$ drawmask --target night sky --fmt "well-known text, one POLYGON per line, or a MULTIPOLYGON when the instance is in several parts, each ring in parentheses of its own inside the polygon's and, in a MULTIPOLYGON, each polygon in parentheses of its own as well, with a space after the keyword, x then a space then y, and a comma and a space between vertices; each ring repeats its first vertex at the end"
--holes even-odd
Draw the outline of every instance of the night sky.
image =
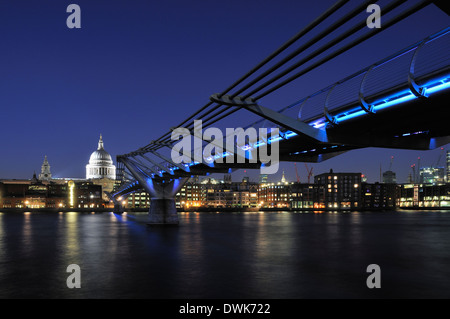
MULTIPOLYGON (((114 157, 135 150, 165 133, 206 103, 210 95, 222 91, 333 4, 336 0, 297 1, 277 0, 160 0, 156 1, 128 0, 70 0, 35 0, 31 1, 1 0, 0 5, 0 36, 1 40, 0 79, 1 137, 0 178, 31 178, 34 171, 38 172, 46 154, 54 177, 84 177, 90 154, 96 149, 99 135, 103 135, 105 149, 114 157), (66 7, 74 2, 81 7, 81 29, 68 29, 66 7)), ((450 25, 450 17, 431 5, 402 22, 306 76, 277 91, 261 101, 264 106, 280 109, 450 25)), ((381 149, 355 150, 313 166, 316 174, 333 169, 340 172, 361 172, 367 175, 370 182, 378 181, 380 168, 387 170, 391 156, 395 157, 393 167, 399 182, 405 182, 411 166, 420 155, 423 165, 436 165, 440 149, 424 152, 381 149)), ((295 171, 293 163, 283 163, 287 179, 295 181, 295 171)), ((253 115, 240 113, 239 118, 247 120, 240 125, 250 124, 253 115)), ((305 181, 306 170, 303 164, 298 164, 301 180, 305 181)), ((237 171, 232 179, 239 180, 245 171, 237 171)), ((257 180, 258 171, 250 171, 251 180, 257 180)), ((269 179, 280 180, 281 171, 269 179)), ((330 21, 339 16, 337 11, 330 21)), ((381 7, 388 1, 379 1, 381 7)))

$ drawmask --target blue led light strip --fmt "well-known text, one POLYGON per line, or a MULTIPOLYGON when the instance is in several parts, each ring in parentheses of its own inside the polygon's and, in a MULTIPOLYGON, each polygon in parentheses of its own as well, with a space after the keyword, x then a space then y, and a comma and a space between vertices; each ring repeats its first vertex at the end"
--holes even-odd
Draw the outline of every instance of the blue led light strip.
MULTIPOLYGON (((383 99, 371 103, 371 107, 372 105, 375 112, 376 111, 383 109, 406 102, 411 100, 418 99, 409 89, 399 92, 398 92, 383 99)), ((448 76, 446 77, 428 84, 422 86, 426 95, 428 96, 440 91, 450 88, 450 77, 448 76)), ((339 114, 335 117, 338 123, 347 120, 367 114, 364 110, 353 112, 358 109, 353 109, 339 114)))
MULTIPOLYGON (((401 91, 391 95, 381 100, 378 100, 370 104, 373 108, 376 111, 388 108, 392 106, 407 102, 418 98, 408 89, 408 90, 401 91)), ((426 95, 428 96, 449 88, 450 88, 450 76, 445 77, 422 86, 426 95)), ((338 123, 368 114, 360 108, 353 108, 335 116, 337 123, 338 123)), ((297 133, 287 130, 283 136, 273 137, 268 140, 268 145, 275 141, 279 141, 285 139, 289 139, 298 135, 297 133)), ((321 118, 307 124, 319 129, 325 126, 325 118, 321 118)), ((244 150, 248 150, 252 148, 257 148, 266 144, 265 142, 258 141, 252 146, 246 145, 242 147, 244 150)), ((198 164, 198 162, 193 162, 184 165, 188 167, 198 164)), ((221 157, 229 156, 230 153, 224 152, 221 157)), ((159 171, 160 175, 165 171, 159 171)), ((173 167, 174 171, 179 168, 173 167)), ((299 153, 306 153, 306 150, 299 153)), ((215 158, 221 155, 216 155, 215 158)), ((293 154, 299 154, 298 152, 293 154)))

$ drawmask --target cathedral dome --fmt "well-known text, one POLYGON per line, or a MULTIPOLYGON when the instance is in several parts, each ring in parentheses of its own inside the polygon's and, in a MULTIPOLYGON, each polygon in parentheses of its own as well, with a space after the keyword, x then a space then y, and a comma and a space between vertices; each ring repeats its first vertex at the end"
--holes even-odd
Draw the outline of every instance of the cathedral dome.
POLYGON ((92 153, 90 157, 89 164, 101 164, 112 165, 113 163, 112 159, 110 154, 102 148, 100 149, 98 149, 92 153))
POLYGON ((115 172, 116 168, 113 164, 113 161, 110 154, 104 149, 103 140, 101 134, 100 137, 97 150, 92 153, 89 160, 89 164, 86 167, 86 178, 89 179, 106 178, 115 179, 115 172))

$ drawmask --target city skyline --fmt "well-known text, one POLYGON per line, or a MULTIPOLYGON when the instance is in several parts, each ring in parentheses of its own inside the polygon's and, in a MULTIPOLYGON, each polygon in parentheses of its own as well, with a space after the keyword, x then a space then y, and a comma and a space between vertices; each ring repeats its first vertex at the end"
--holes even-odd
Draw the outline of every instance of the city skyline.
MULTIPOLYGON (((396 169, 399 165, 395 160, 394 155, 391 166, 391 155, 384 163, 380 162, 378 169, 378 176, 371 176, 366 173, 371 168, 365 168, 362 161, 355 162, 353 166, 355 165, 361 169, 351 171, 345 168, 345 162, 342 166, 337 160, 338 165, 332 167, 333 158, 323 163, 306 163, 309 169, 313 168, 313 172, 312 176, 325 173, 332 169, 337 172, 354 173, 360 173, 364 175, 370 183, 382 182, 382 173, 390 169, 397 174, 397 184, 408 183, 409 175, 412 174, 412 169, 407 171, 407 176, 399 176, 396 169)), ((446 148, 442 147, 431 151, 421 151, 401 150, 402 153, 412 153, 412 155, 421 155, 411 161, 411 165, 416 165, 416 167, 432 167, 434 168, 439 167, 446 169, 446 148)), ((283 172, 287 181, 293 182, 297 182, 297 171, 299 176, 300 182, 307 183, 307 177, 308 173, 304 165, 299 165, 295 167, 294 162, 281 163, 277 173, 268 175, 268 182, 276 182, 281 180, 283 172)), ((46 160, 50 164, 52 177, 56 179, 69 178, 81 179, 86 178, 85 171, 86 165, 89 161, 89 157, 96 148, 92 148, 87 156, 87 162, 76 164, 84 169, 83 174, 74 176, 64 175, 65 168, 54 167, 51 160, 45 154, 37 168, 30 174, 23 174, 19 177, 15 176, 5 177, 0 175, 0 179, 31 179, 33 173, 39 174, 42 165, 46 160)), ((245 169, 241 169, 231 174, 233 181, 240 181, 243 177, 248 176, 252 182, 258 181, 260 174, 259 170, 245 169)), ((348 155, 354 158, 356 151, 361 153, 368 150, 363 149, 361 150, 355 150, 344 154, 340 156, 348 155)), ((209 176, 200 176, 200 179, 212 177, 216 179, 222 179, 222 174, 213 174, 209 176)), ((393 149, 392 154, 397 153, 393 149)), ((415 173, 419 174, 418 168, 415 173)))
POLYGON ((450 129, 447 109, 450 91, 450 11, 443 0, 234 0, 218 1, 66 0, 1 0, 0 5, 1 68, 0 87, 0 299, 142 299, 157 314, 160 309, 170 317, 180 315, 267 314, 276 318, 299 311, 298 301, 317 299, 385 299, 450 298, 450 129))
MULTIPOLYGON (((307 24, 335 1, 328 1, 289 3, 248 1, 244 2, 210 3, 199 1, 189 4, 177 0, 175 4, 133 2, 131 6, 120 3, 77 1, 82 10, 82 29, 68 29, 65 24, 67 3, 45 6, 29 1, 26 5, 9 2, 0 3, 0 15, 6 48, 2 65, 3 70, 1 103, 4 119, 0 133, 11 138, 3 139, 0 178, 31 178, 32 173, 39 169, 46 154, 55 177, 83 177, 86 165, 101 133, 105 139, 105 148, 114 157, 135 149, 160 136, 198 108, 211 94, 222 90, 307 24)), ((310 76, 297 80, 274 96, 264 100, 265 105, 277 110, 334 82, 447 26, 448 17, 434 6, 429 6, 409 19, 392 28, 386 36, 382 31, 372 42, 356 47, 358 54, 344 54, 335 65, 321 68, 310 76), (419 19, 426 20, 427 24, 418 24, 419 19)), ((362 172, 371 183, 379 180, 380 172, 388 169, 391 155, 395 157, 392 170, 396 172, 398 183, 406 182, 411 166, 421 157, 422 166, 435 166, 441 149, 423 152, 371 148, 351 151, 319 164, 309 164, 317 175, 332 169, 342 172, 362 172)), ((294 163, 282 163, 277 174, 268 178, 279 180, 284 169, 289 180, 296 181, 294 163)), ((305 181, 306 171, 303 164, 298 166, 301 181, 305 181)), ((256 170, 247 170, 249 176, 255 181, 260 172, 256 170)), ((245 173, 241 170, 233 174, 234 179, 239 180, 245 173)), ((249 124, 254 117, 248 114, 248 121, 239 125, 249 124)))

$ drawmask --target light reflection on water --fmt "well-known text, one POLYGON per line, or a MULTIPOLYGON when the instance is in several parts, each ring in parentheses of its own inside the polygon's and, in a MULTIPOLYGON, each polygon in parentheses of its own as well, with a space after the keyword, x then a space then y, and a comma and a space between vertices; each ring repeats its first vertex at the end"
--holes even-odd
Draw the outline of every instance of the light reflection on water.
POLYGON ((22 254, 25 256, 29 255, 30 253, 33 249, 33 245, 34 243, 32 239, 31 215, 31 213, 30 212, 26 212, 22 215, 24 215, 24 221, 22 231, 22 244, 21 246, 22 250, 22 254))
POLYGON ((147 214, 133 213, 122 214, 106 213, 0 213, 0 298, 411 298, 448 298, 450 281, 450 212, 383 212, 377 213, 301 212, 195 213, 179 213, 180 225, 176 227, 150 227, 146 225, 147 214), (372 263, 379 264, 382 270, 382 289, 372 291, 366 287, 366 267, 372 263), (66 288, 67 268, 71 263, 80 265, 82 272, 82 289, 70 289, 66 288))
MULTIPOLYGON (((5 238, 4 229, 3 231, 4 226, 3 217, 4 213, 0 212, 0 261, 3 260, 4 260, 4 246, 5 238)), ((0 272, 1 274, 1 270, 0 268, 0 272)))

